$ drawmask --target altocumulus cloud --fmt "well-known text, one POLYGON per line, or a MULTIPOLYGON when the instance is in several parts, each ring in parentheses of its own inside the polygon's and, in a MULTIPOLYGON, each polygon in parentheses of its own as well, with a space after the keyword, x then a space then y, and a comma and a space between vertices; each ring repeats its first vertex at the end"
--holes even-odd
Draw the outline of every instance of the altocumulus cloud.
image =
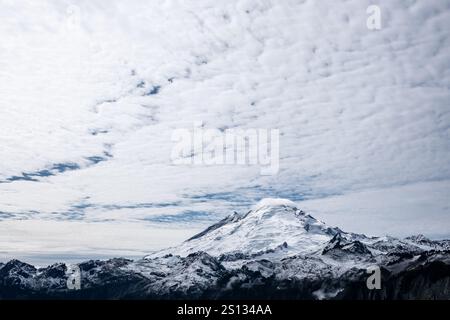
POLYGON ((243 210, 262 197, 286 197, 299 202, 325 220, 334 218, 355 231, 398 234, 422 232, 432 236, 448 236, 450 207, 448 200, 450 193, 450 74, 449 1, 376 1, 381 10, 382 29, 374 31, 366 28, 368 1, 269 1, 232 0, 221 3, 212 0, 120 1, 4 1, 0 2, 0 160, 0 223, 8 237, 2 239, 2 250, 44 251, 53 243, 64 243, 66 250, 101 250, 119 245, 110 232, 122 224, 129 230, 143 231, 130 235, 121 252, 131 252, 165 246, 181 239, 180 232, 173 232, 173 239, 149 242, 143 230, 155 230, 160 223, 175 225, 178 229, 190 223, 198 228, 233 210, 243 210), (208 128, 263 128, 280 130, 280 172, 274 176, 261 176, 258 167, 232 166, 173 166, 170 160, 172 130, 190 127, 199 120, 208 128), (78 230, 83 230, 90 245, 73 238, 78 230), (30 225, 43 225, 49 236, 45 236, 30 225), (107 242, 93 230, 110 235, 107 242), (67 232, 57 232, 62 224, 67 232))

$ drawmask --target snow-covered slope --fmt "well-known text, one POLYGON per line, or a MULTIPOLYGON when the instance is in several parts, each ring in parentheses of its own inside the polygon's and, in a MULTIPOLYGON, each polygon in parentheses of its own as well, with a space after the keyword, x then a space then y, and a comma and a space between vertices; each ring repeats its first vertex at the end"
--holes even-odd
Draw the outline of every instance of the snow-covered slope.
POLYGON ((155 254, 158 256, 171 253, 183 256, 199 251, 203 251, 215 256, 237 252, 248 254, 255 254, 283 248, 283 256, 298 254, 306 254, 316 252, 322 246, 333 238, 340 230, 336 228, 332 228, 297 208, 295 203, 284 199, 264 199, 245 214, 234 213, 188 240, 178 247, 163 250, 155 254))
MULTIPOLYGON (((336 227, 331 227, 299 209, 297 205, 288 199, 267 199, 262 200, 249 211, 242 214, 234 213, 184 242, 179 246, 165 249, 146 256, 140 268, 144 265, 152 264, 155 260, 173 255, 187 257, 198 252, 204 252, 216 258, 229 270, 239 270, 243 267, 254 272, 260 272, 268 276, 272 275, 278 279, 293 277, 298 279, 315 278, 327 274, 338 276, 355 267, 364 268, 376 262, 381 262, 388 251, 397 246, 393 245, 383 250, 370 246, 374 243, 379 242, 381 238, 369 238, 364 235, 345 232, 336 227)), ((405 248, 414 248, 414 251, 420 251, 417 246, 404 244, 405 248)))
MULTIPOLYGON (((201 251, 218 258, 229 268, 239 268, 251 261, 262 259, 267 259, 271 261, 281 261, 288 258, 303 257, 312 258, 309 262, 313 264, 316 271, 325 270, 332 266, 334 272, 342 273, 356 266, 362 267, 377 263, 383 264, 406 252, 413 255, 432 250, 448 250, 448 241, 433 241, 420 235, 401 239, 388 236, 378 237, 368 237, 363 234, 358 234, 344 231, 336 227, 331 227, 299 209, 295 203, 285 199, 263 199, 249 211, 243 214, 235 213, 206 229, 178 246, 155 252, 147 256, 149 260, 171 254, 185 257, 193 253, 201 251)), ((299 267, 297 275, 302 273, 299 267)))

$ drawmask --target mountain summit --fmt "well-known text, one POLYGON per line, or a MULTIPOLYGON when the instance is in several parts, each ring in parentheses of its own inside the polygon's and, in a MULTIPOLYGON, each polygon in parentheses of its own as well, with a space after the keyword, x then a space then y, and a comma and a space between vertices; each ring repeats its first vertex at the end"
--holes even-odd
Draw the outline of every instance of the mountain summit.
POLYGON ((333 265, 337 267, 334 271, 344 272, 348 268, 357 266, 363 268, 375 263, 382 264, 396 256, 405 252, 412 253, 418 253, 431 250, 445 250, 449 248, 448 241, 433 241, 420 236, 414 236, 403 239, 399 239, 391 237, 368 237, 363 234, 346 232, 338 228, 330 226, 299 209, 295 203, 286 199, 273 199, 269 198, 262 200, 246 213, 234 213, 189 239, 178 246, 155 252, 145 258, 151 259, 171 254, 184 257, 197 252, 204 252, 221 260, 229 267, 235 268, 255 259, 267 259, 271 261, 279 261, 293 257, 307 257, 321 260, 316 266, 317 270, 333 265))
POLYGON ((308 254, 318 250, 338 233, 342 231, 337 228, 332 228, 297 208, 296 204, 288 200, 282 199, 263 199, 249 211, 243 215, 235 213, 227 217, 186 241, 178 247, 166 249, 157 253, 158 256, 170 253, 185 256, 198 251, 203 251, 215 256, 237 252, 249 254, 272 251, 284 246, 283 256, 288 256, 296 254, 308 254))

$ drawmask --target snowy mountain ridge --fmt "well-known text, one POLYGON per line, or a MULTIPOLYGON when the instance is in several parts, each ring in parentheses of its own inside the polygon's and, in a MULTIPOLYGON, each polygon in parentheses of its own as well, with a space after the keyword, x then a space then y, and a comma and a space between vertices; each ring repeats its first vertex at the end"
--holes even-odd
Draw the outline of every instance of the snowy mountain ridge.
POLYGON ((48 298, 127 298, 170 299, 177 298, 198 299, 244 298, 323 299, 367 299, 450 298, 450 258, 449 241, 433 241, 420 235, 401 239, 390 237, 368 237, 364 235, 345 232, 337 228, 330 227, 299 209, 293 202, 277 199, 265 199, 245 214, 233 214, 176 247, 156 252, 136 261, 121 258, 104 261, 93 260, 78 264, 81 274, 81 290, 73 291, 67 289, 68 267, 60 263, 44 268, 38 268, 16 260, 0 265, 0 298, 16 299, 25 297, 48 298), (383 288, 375 293, 366 288, 367 269, 374 266, 380 267, 383 278, 383 288))
POLYGON ((234 213, 186 241, 177 247, 163 250, 149 256, 151 257, 164 255, 170 253, 185 256, 196 251, 203 251, 214 256, 236 252, 251 254, 277 249, 286 242, 287 246, 283 255, 288 256, 296 254, 307 254, 318 250, 320 246, 329 241, 338 233, 343 232, 337 228, 332 228, 297 208, 296 204, 288 200, 282 199, 264 199, 245 214, 234 213))

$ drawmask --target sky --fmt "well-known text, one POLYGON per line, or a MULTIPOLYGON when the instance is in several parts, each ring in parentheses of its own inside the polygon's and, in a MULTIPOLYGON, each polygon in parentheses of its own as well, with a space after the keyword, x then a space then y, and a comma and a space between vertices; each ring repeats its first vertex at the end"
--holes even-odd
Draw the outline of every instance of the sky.
POLYGON ((232 0, 221 3, 211 0, 120 1, 112 0, 51 1, 0 0, 0 247, 0 261, 15 257, 42 262, 104 256, 138 256, 182 241, 234 211, 244 212, 262 198, 287 198, 325 222, 348 231, 401 237, 421 233, 433 238, 450 238, 450 13, 450 1, 285 0, 232 0), (262 176, 259 165, 175 165, 171 156, 174 147, 173 132, 184 128, 191 129, 200 123, 206 129, 279 129, 279 172, 262 176), (367 26, 369 4, 380 8, 381 28, 374 31, 367 26))

